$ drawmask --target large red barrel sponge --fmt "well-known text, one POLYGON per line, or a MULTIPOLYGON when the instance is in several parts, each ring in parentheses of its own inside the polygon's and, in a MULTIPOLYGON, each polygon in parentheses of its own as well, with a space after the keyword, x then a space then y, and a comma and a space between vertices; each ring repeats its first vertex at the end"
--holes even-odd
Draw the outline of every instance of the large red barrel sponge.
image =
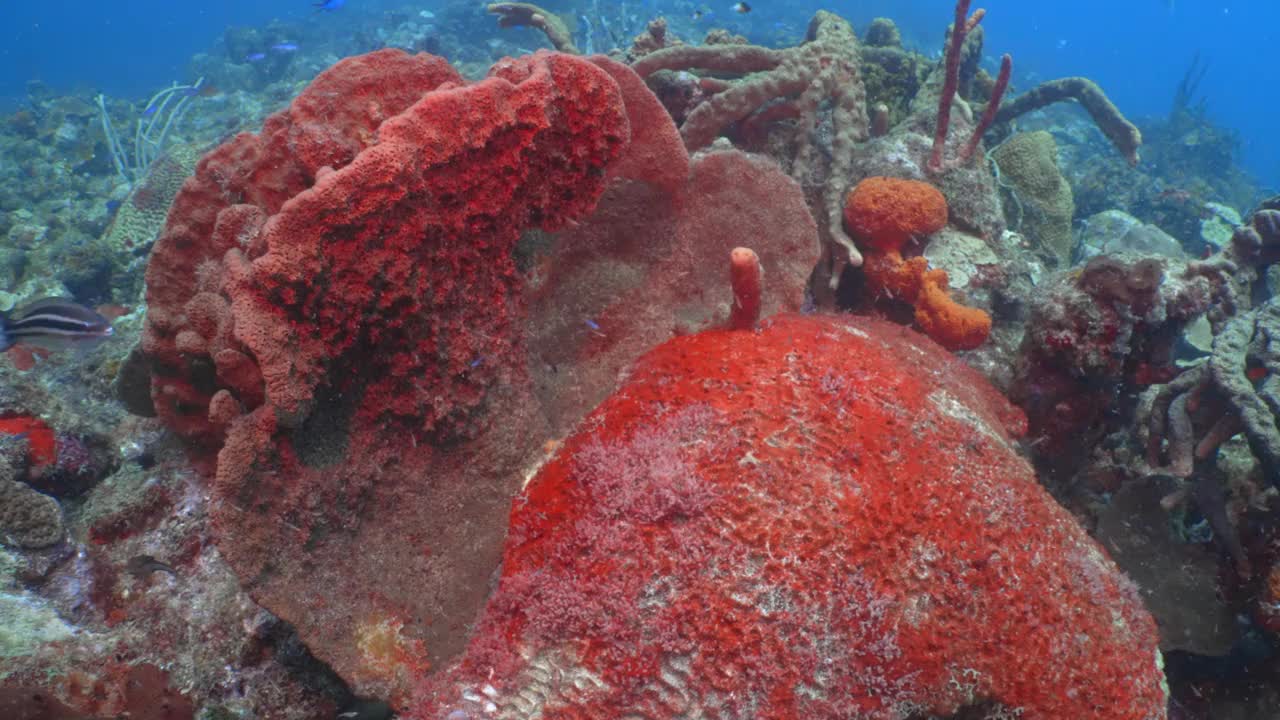
POLYGON ((344 59, 318 75, 288 108, 267 118, 260 133, 242 133, 206 154, 175 199, 164 229, 151 254, 147 270, 147 318, 141 342, 153 369, 152 395, 158 415, 167 426, 188 439, 209 442, 215 450, 221 441, 223 425, 208 418, 213 393, 231 388, 235 401, 250 409, 261 404, 263 391, 259 367, 235 338, 228 298, 222 287, 225 271, 222 262, 229 250, 261 252, 261 226, 289 200, 314 186, 321 171, 342 169, 375 140, 378 127, 444 84, 462 84, 462 78, 446 60, 423 54, 409 55, 397 50, 385 50, 344 59))
POLYGON ((504 369, 522 364, 512 351, 520 309, 512 305, 516 278, 512 251, 524 228, 555 229, 590 212, 604 186, 605 168, 625 147, 629 128, 616 82, 591 63, 574 57, 546 53, 496 65, 486 80, 473 86, 434 91, 378 128, 378 142, 289 202, 261 228, 259 257, 227 258, 237 336, 259 361, 269 398, 285 416, 304 413, 317 385, 327 382, 336 368, 347 364, 364 382, 365 406, 436 436, 469 435, 466 419, 504 369))
POLYGON ((641 359, 617 393, 603 403, 535 476, 514 504, 500 582, 464 660, 427 681, 414 718, 550 717, 586 719, 707 717, 777 719, 865 718, 883 720, 972 712, 1031 720, 1158 720, 1166 716, 1156 626, 1135 591, 1096 542, 1043 490, 1010 439, 1025 430, 1025 419, 977 373, 907 328, 873 318, 784 315, 765 320, 759 333, 719 330, 671 339, 641 359))
POLYGON ((902 252, 910 240, 933 234, 946 226, 948 215, 946 201, 941 192, 928 183, 889 177, 871 177, 860 182, 848 195, 844 211, 845 225, 865 251, 864 272, 871 295, 892 297, 914 305, 916 326, 949 350, 971 350, 984 343, 991 329, 991 317, 981 310, 964 306, 951 299, 947 274, 942 270, 929 268, 923 256, 903 260, 902 252))
POLYGON ((322 74, 284 111, 268 119, 260 134, 242 134, 206 155, 176 200, 147 269, 149 314, 142 344, 152 366, 152 394, 160 420, 217 461, 209 491, 218 549, 259 603, 294 626, 312 651, 361 693, 397 702, 418 671, 460 653, 467 625, 480 609, 501 548, 507 502, 542 434, 523 349, 523 303, 512 250, 526 229, 556 230, 590 213, 631 134, 617 81, 588 60, 548 52, 499 62, 481 82, 465 83, 443 59, 386 50, 343 60, 322 74))
MULTIPOLYGON (((499 64, 480 82, 469 86, 441 59, 387 50, 344 60, 318 77, 287 110, 268 119, 261 135, 242 134, 205 157, 177 199, 148 269, 149 314, 143 344, 157 372, 152 391, 160 418, 189 438, 220 437, 222 424, 207 418, 214 395, 225 390, 248 411, 267 401, 284 426, 297 426, 308 414, 319 389, 331 383, 357 389, 377 416, 418 424, 418 432, 440 436, 465 435, 465 418, 514 362, 513 247, 526 227, 553 230, 590 212, 604 186, 606 168, 625 149, 630 129, 616 81, 588 61, 547 52, 499 64)), ((226 421, 226 396, 216 402, 216 421, 226 421)))

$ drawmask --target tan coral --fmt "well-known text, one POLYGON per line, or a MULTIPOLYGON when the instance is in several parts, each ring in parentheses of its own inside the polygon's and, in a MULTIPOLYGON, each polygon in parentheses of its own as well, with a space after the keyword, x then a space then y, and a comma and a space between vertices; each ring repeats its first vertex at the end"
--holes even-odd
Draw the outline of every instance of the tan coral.
POLYGON ((742 75, 742 79, 725 84, 721 90, 690 112, 680 131, 690 151, 706 147, 729 126, 765 114, 798 117, 792 141, 796 150, 790 173, 804 186, 813 178, 822 178, 822 216, 819 224, 825 238, 840 249, 834 259, 834 278, 846 263, 861 265, 862 256, 842 226, 842 209, 855 146, 870 137, 870 124, 861 74, 857 38, 848 22, 829 12, 819 10, 810 23, 805 42, 795 48, 779 49, 737 44, 668 47, 645 56, 632 67, 643 78, 661 70, 704 70, 742 75), (832 134, 828 144, 819 140, 819 127, 829 106, 832 134))
POLYGON ((559 16, 532 3, 518 2, 501 2, 488 5, 486 11, 499 16, 499 26, 505 28, 523 26, 529 27, 542 31, 557 51, 575 54, 579 52, 574 43, 567 25, 559 16))
POLYGON ((0 458, 0 538, 18 547, 36 549, 54 545, 62 539, 64 532, 61 508, 55 499, 34 490, 14 479, 15 473, 6 461, 0 458))

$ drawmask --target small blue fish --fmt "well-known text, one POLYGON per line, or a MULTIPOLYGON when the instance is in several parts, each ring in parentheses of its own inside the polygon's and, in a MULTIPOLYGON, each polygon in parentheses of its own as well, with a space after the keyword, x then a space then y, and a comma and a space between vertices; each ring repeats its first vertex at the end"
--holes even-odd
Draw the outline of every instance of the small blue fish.
POLYGON ((122 203, 122 200, 113 199, 106 202, 106 208, 109 213, 114 214, 118 210, 122 203))
POLYGON ((600 327, 598 323, 591 319, 587 319, 583 322, 592 330, 599 331, 600 327))
POLYGON ((259 53, 254 53, 245 57, 246 62, 255 63, 263 60, 267 57, 265 53, 257 52, 259 53))
POLYGON ((317 8, 317 11, 333 11, 339 9, 345 4, 345 0, 325 0, 322 2, 313 3, 313 7, 317 8))
POLYGON ((484 358, 483 356, 479 356, 469 363, 469 368, 475 368, 479 366, 483 362, 484 358))
POLYGON ((149 117, 155 114, 158 109, 158 105, 152 104, 142 111, 141 116, 144 117, 149 117))
POLYGON ((271 46, 271 50, 281 53, 288 53, 296 51, 300 48, 296 43, 285 43, 278 43, 271 46))

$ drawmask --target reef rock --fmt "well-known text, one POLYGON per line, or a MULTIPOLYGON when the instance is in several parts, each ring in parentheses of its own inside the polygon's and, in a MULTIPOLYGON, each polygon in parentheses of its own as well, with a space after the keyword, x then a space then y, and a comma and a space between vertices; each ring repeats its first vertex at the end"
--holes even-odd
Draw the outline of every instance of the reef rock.
POLYGON ((1125 252, 1140 254, 1151 254, 1178 259, 1185 259, 1187 255, 1178 240, 1155 225, 1145 223, 1129 214, 1119 210, 1107 210, 1087 218, 1077 240, 1074 255, 1078 263, 1098 255, 1125 252))

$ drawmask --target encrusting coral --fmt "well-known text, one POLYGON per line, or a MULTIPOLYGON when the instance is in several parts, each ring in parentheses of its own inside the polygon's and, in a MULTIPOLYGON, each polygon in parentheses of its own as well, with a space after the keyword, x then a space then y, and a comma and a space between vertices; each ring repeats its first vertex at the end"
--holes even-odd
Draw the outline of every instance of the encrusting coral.
POLYGON ((0 458, 0 538, 19 547, 36 549, 50 546, 60 541, 64 535, 62 512, 57 500, 34 490, 17 480, 13 469, 7 460, 0 458))

